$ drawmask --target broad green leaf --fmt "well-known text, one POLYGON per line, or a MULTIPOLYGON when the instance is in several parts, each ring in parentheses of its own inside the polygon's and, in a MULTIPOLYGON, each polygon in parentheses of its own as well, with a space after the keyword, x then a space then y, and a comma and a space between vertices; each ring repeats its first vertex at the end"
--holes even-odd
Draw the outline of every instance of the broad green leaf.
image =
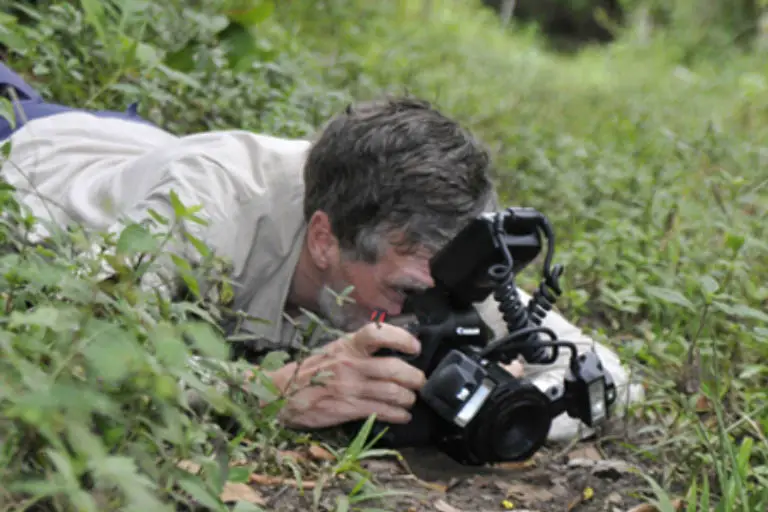
POLYGON ((188 232, 185 232, 184 236, 197 250, 201 256, 205 257, 209 256, 211 252, 207 245, 201 240, 197 237, 188 232))
POLYGON ((135 55, 139 63, 147 68, 151 68, 157 65, 161 62, 161 58, 157 48, 149 44, 143 42, 139 42, 136 48, 135 55))
POLYGON ((244 26, 251 26, 261 23, 267 19, 273 14, 275 7, 274 0, 239 0, 233 4, 226 13, 228 18, 244 26))
POLYGON ((227 510, 226 507, 213 493, 206 489, 201 478, 194 476, 186 476, 178 481, 179 486, 201 504, 211 510, 223 512, 227 510))
POLYGON ((83 349, 83 354, 98 377, 108 382, 119 382, 129 376, 132 372, 137 371, 143 366, 144 353, 134 337, 124 330, 107 322, 92 320, 88 325, 84 334, 89 340, 83 349))
POLYGON ((171 220, 163 216, 158 212, 154 209, 151 208, 147 210, 148 214, 157 222, 162 225, 169 225, 171 220))
POLYGON ((253 503, 243 500, 237 502, 231 512, 265 512, 265 510, 257 505, 253 503))
POLYGON ((141 253, 154 253, 161 247, 159 242, 146 227, 139 224, 130 224, 123 229, 120 234, 116 246, 117 254, 130 255, 141 253))
POLYGON ((155 348, 155 352, 159 360, 164 364, 171 368, 178 369, 186 366, 186 362, 191 354, 188 347, 181 338, 181 333, 174 325, 167 323, 160 323, 148 333, 155 348))
POLYGON ((240 66, 241 61, 248 61, 254 59, 258 52, 258 48, 255 38, 248 27, 238 22, 231 22, 229 26, 219 34, 224 48, 226 48, 230 67, 235 68, 240 66))
POLYGON ((738 377, 743 380, 749 380, 754 378, 762 374, 768 375, 768 366, 761 364, 755 364, 751 365, 748 365, 743 368, 738 377))
MULTIPOLYGON (((8 123, 12 129, 15 129, 17 121, 13 105, 10 100, 4 97, 0 96, 0 117, 8 122, 8 123)), ((10 149, 6 152, 4 149, 3 154, 3 158, 7 158, 10 154, 10 149)), ((3 141, 3 146, 11 147, 10 141, 3 141)), ((0 27, 0 31, 2 30, 0 27)))
POLYGON ((109 415, 116 415, 116 406, 107 396, 83 386, 77 386, 60 382, 45 389, 37 391, 24 393, 18 396, 14 397, 15 405, 5 410, 8 417, 15 416, 24 417, 28 411, 38 411, 41 420, 56 410, 63 411, 68 415, 75 417, 89 414, 95 411, 109 415))
POLYGON ((27 51, 29 44, 29 40, 28 39, 19 28, 18 21, 15 17, 2 12, 0 12, 0 44, 1 44, 8 48, 12 48, 17 51, 27 51))
POLYGON ((344 495, 339 495, 337 498, 336 507, 335 512, 349 512, 350 505, 348 496, 344 495))
POLYGON ((658 500, 652 500, 653 504, 659 509, 659 512, 676 512, 677 510, 669 495, 658 483, 655 479, 643 473, 640 474, 650 485, 657 499, 658 500))
POLYGON ((719 285, 715 279, 708 275, 705 275, 700 278, 700 283, 706 295, 711 295, 715 293, 719 289, 719 285))
POLYGON ((171 190, 169 193, 169 197, 171 205, 177 221, 186 216, 187 210, 187 206, 183 204, 183 203, 175 190, 171 190))
POLYGON ((191 337, 195 345, 203 355, 214 359, 223 360, 228 360, 230 352, 230 348, 224 340, 210 325, 200 322, 188 324, 184 326, 184 332, 191 337))
POLYGON ((60 311, 54 307, 43 306, 34 309, 28 312, 13 311, 10 316, 9 327, 14 328, 22 326, 33 326, 53 329, 55 331, 61 331, 67 329, 70 325, 62 325, 60 311))
POLYGON ((71 422, 67 425, 68 435, 68 439, 73 448, 88 458, 90 466, 102 462, 107 455, 107 450, 102 441, 101 437, 93 432, 82 423, 71 422))
POLYGON ((644 289, 648 294, 662 301, 684 307, 692 311, 696 310, 693 303, 682 294, 679 291, 666 288, 662 288, 653 286, 648 286, 644 289))
POLYGON ((198 280, 193 276, 187 273, 182 273, 181 277, 184 282, 188 288, 194 295, 197 299, 201 299, 202 295, 199 284, 198 280))
POLYGON ((278 369, 284 366, 291 356, 286 352, 277 350, 268 353, 261 361, 259 367, 266 371, 273 371, 278 369))
POLYGON ((161 64, 159 64, 157 69, 167 77, 177 83, 188 87, 194 90, 203 91, 204 87, 201 82, 181 70, 177 70, 172 67, 161 64))
POLYGON ((192 272, 192 267, 190 263, 187 259, 181 257, 175 254, 170 254, 170 258, 175 264, 177 266, 182 270, 188 272, 192 272))
POLYGON ((227 480, 231 482, 238 483, 248 483, 252 471, 249 466, 236 466, 229 469, 228 476, 227 480))
POLYGON ((762 311, 750 307, 743 304, 738 304, 731 307, 730 310, 732 314, 741 318, 757 320, 757 321, 764 322, 768 325, 768 314, 762 311))
POLYGON ((742 248, 747 238, 743 235, 730 232, 726 234, 725 242, 726 246, 732 250, 732 251, 737 252, 742 248))
POLYGON ((85 14, 85 18, 97 32, 101 41, 105 46, 109 47, 110 42, 107 38, 104 22, 104 17, 105 13, 103 3, 99 0, 80 0, 82 8, 85 14))

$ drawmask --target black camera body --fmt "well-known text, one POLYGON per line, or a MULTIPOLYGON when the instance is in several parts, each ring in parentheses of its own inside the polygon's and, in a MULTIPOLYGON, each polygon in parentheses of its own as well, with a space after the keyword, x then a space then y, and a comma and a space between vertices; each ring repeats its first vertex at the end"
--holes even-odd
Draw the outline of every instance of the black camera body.
POLYGON ((557 282, 563 267, 550 268, 554 247, 554 236, 546 218, 536 210, 528 208, 509 208, 500 212, 482 214, 469 223, 447 246, 433 257, 430 264, 436 286, 426 291, 409 295, 400 316, 379 319, 406 328, 420 340, 423 349, 417 357, 382 350, 379 355, 397 355, 423 371, 428 378, 412 410, 412 420, 406 425, 375 422, 374 434, 380 437, 377 444, 393 448, 433 445, 463 464, 471 465, 526 460, 545 443, 553 418, 564 412, 592 427, 606 420, 616 397, 615 385, 594 351, 579 355, 574 344, 557 339, 555 333, 540 324, 561 291, 557 282), (521 355, 529 362, 548 365, 556 360, 560 349, 570 350, 571 360, 562 387, 543 392, 530 381, 514 377, 498 363, 507 364, 521 355), (549 239, 543 281, 526 306, 521 302, 514 280, 517 273, 531 263, 542 251, 542 232, 549 239), (508 335, 496 340, 474 306, 493 294, 507 325, 508 335), (541 340, 541 334, 547 335, 551 340, 541 340))

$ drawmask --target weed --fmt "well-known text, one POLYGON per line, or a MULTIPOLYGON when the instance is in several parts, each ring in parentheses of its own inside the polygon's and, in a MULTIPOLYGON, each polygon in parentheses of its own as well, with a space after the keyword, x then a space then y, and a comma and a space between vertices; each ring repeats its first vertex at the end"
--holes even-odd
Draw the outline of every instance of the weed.
MULTIPOLYGON (((655 20, 650 35, 637 21, 613 44, 563 56, 546 51, 536 31, 501 27, 491 11, 459 0, 419 2, 217 0, 206 2, 105 1, 83 0, 78 4, 42 1, 16 4, 14 14, 1 14, 0 35, 10 65, 24 74, 50 100, 80 107, 122 109, 136 101, 141 114, 176 134, 233 127, 295 137, 310 137, 326 117, 352 99, 405 91, 428 99, 472 128, 494 151, 494 173, 505 203, 533 206, 549 215, 558 235, 558 256, 566 265, 566 294, 560 304, 566 315, 618 351, 646 381, 648 399, 634 412, 633 442, 638 451, 665 468, 650 478, 661 510, 670 510, 672 495, 686 495, 689 510, 760 510, 766 508, 766 413, 768 313, 766 136, 768 132, 768 69, 763 55, 734 43, 753 3, 720 18, 696 8, 704 2, 623 2, 638 16, 644 12, 655 20)), ((225 356, 225 341, 208 320, 225 313, 197 296, 175 305, 136 286, 137 269, 109 255, 82 256, 92 241, 82 233, 62 234, 47 247, 18 244, 34 221, 18 216, 0 227, 5 251, 0 257, 3 319, 0 323, 0 377, 1 501, 6 509, 23 509, 41 501, 60 508, 162 510, 173 500, 219 508, 229 460, 242 448, 214 422, 212 412, 232 414, 242 423, 242 433, 259 447, 263 463, 292 436, 278 427, 275 418, 280 405, 266 379, 257 379, 257 395, 274 397, 273 406, 261 409, 202 380, 187 364, 191 355, 225 356), (182 379, 204 397, 205 412, 193 417, 176 384, 182 379), (106 290, 96 271, 104 260, 125 270, 116 284, 106 290), (205 470, 194 476, 176 467, 180 460, 192 460, 205 470)), ((345 511, 375 492, 357 462, 371 453, 363 435, 341 452, 325 478, 354 473, 361 483, 336 508, 345 511)), ((134 227, 118 240, 99 240, 100 244, 134 256, 158 250, 163 240, 134 227)), ((205 272, 177 262, 190 289, 197 291, 205 272)), ((3 212, 15 211, 7 189, 2 190, 3 212)), ((218 378, 233 383, 236 378, 224 371, 218 378)))

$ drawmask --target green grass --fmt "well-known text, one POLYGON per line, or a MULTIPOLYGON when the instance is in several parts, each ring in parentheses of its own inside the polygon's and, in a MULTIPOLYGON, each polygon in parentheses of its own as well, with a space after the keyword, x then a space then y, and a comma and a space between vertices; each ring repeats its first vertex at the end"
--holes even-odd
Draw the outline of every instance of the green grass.
MULTIPOLYGON (((418 2, 319 1, 253 2, 245 15, 227 14, 225 2, 122 2, 122 11, 112 10, 113 3, 81 0, 80 4, 26 8, 34 22, 21 25, 0 17, 0 40, 15 48, 8 60, 50 98, 71 105, 121 109, 138 100, 141 113, 175 133, 236 127, 290 136, 306 136, 348 100, 404 91, 427 98, 471 127, 494 150, 495 174, 505 203, 533 206, 550 216, 558 236, 558 257, 567 267, 567 291, 560 304, 568 316, 620 352, 647 382, 648 398, 633 414, 645 434, 632 439, 639 452, 666 469, 652 478, 660 498, 689 494, 689 510, 713 508, 719 512, 763 510, 768 502, 767 426, 768 283, 768 171, 768 59, 734 47, 702 48, 702 58, 691 55, 690 34, 661 30, 647 40, 629 33, 612 45, 565 56, 548 52, 536 32, 503 30, 491 13, 459 0, 433 1, 429 12, 418 2), (701 411, 695 407, 704 395, 711 403, 701 411)), ((192 422, 169 383, 181 378, 197 382, 185 364, 181 333, 191 331, 207 355, 222 355, 222 339, 204 327, 199 299, 173 306, 138 292, 129 281, 101 296, 91 262, 71 259, 79 243, 64 239, 49 254, 24 249, 20 255, 0 255, 2 294, 7 316, 0 331, 1 481, 10 483, 0 493, 3 506, 28 494, 89 510, 109 510, 128 502, 139 508, 184 492, 203 502, 214 502, 226 478, 220 456, 235 457, 242 449, 237 440, 226 440, 207 412, 192 422), (201 479, 192 479, 174 466, 179 459, 201 460, 209 469, 201 479), (123 369, 107 365, 115 349, 136 363, 123 369), (91 435, 90 413, 108 423, 101 436, 91 435), (126 341, 118 348, 98 342, 108 330, 126 341), (28 474, 48 484, 21 483, 28 474), (76 266, 84 277, 67 277, 76 266), (97 491, 84 493, 90 479, 97 491)), ((291 439, 273 420, 280 402, 255 416, 246 396, 233 399, 211 385, 197 383, 209 406, 238 415, 247 437, 259 448, 261 470, 278 471, 269 454, 291 439)), ((153 247, 145 235, 133 233, 121 247, 153 247)), ((328 474, 355 466, 344 455, 328 474)), ((21 228, 3 227, 6 245, 21 228)), ((538 280, 536 269, 520 277, 529 285, 538 280)), ((222 314, 216 307, 205 304, 207 314, 222 314)), ((268 394, 268 382, 253 389, 268 394)))

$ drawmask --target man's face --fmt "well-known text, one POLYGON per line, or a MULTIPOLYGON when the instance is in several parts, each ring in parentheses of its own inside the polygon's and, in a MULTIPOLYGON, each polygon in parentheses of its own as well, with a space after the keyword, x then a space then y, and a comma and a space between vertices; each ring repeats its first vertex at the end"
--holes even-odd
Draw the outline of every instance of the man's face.
POLYGON ((379 309, 386 311, 390 315, 396 315, 401 312, 408 291, 426 289, 434 286, 429 267, 429 259, 433 254, 427 250, 404 253, 389 245, 377 263, 372 264, 341 257, 332 270, 330 282, 325 285, 332 288, 333 293, 326 288, 321 291, 318 300, 321 313, 337 328, 350 332, 356 330, 369 321, 372 310, 379 309), (347 296, 355 301, 344 300, 341 306, 334 293, 339 294, 351 286, 354 290, 347 296))

